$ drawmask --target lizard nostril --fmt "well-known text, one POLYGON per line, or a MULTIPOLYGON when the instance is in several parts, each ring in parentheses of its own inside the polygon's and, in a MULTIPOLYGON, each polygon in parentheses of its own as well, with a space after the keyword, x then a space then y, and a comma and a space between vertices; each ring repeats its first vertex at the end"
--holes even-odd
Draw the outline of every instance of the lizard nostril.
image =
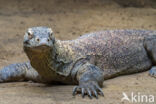
POLYGON ((36 41, 39 42, 41 40, 38 38, 36 38, 36 41))

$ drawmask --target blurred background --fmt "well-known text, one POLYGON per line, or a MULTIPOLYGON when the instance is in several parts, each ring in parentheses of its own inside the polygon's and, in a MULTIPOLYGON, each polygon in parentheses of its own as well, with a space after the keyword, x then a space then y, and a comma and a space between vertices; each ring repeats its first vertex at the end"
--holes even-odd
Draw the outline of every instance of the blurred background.
MULTIPOLYGON (((108 29, 141 29, 156 30, 156 0, 0 0, 0 68, 11 63, 27 61, 28 60, 26 56, 23 51, 22 46, 23 36, 26 29, 30 27, 37 26, 47 26, 52 28, 54 32, 56 38, 61 40, 74 39, 86 33, 90 32, 103 30, 108 29)), ((35 104, 34 98, 38 100, 37 104, 43 103, 45 100, 47 104, 51 102, 64 101, 68 104, 70 100, 75 104, 75 100, 72 98, 71 93, 73 86, 67 87, 64 86, 59 89, 59 87, 54 88, 40 88, 42 85, 26 83, 15 83, 13 84, 0 84, 0 92, 0 104, 8 104, 13 103, 17 104, 21 104, 21 100, 22 98, 24 102, 22 104, 35 104), (61 91, 59 93, 55 92, 57 89, 61 91), (36 93, 30 93, 34 91, 36 93)), ((148 91, 146 88, 152 87, 149 92, 155 92, 156 90, 154 86, 156 86, 154 80, 147 76, 147 73, 143 74, 135 75, 129 78, 129 81, 125 80, 126 77, 114 80, 106 83, 108 87, 104 90, 108 96, 103 99, 101 99, 99 104, 103 103, 104 100, 111 103, 115 102, 120 100, 122 90, 128 91, 136 90, 141 88, 138 86, 142 86, 141 91, 148 91), (124 87, 128 84, 132 84, 130 85, 132 89, 126 87, 124 87), (114 94, 110 93, 114 91, 114 94), (115 100, 110 100, 112 98, 115 100), (143 84, 146 83, 146 86, 143 84)), ((76 99, 82 99, 79 97, 76 99)), ((79 100, 76 102, 80 102, 79 100)))

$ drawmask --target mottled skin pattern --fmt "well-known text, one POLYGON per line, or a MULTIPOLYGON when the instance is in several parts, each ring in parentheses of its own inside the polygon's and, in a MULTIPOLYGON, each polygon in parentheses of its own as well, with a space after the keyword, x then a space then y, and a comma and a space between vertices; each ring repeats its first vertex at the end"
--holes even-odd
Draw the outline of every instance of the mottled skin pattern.
POLYGON ((50 28, 44 27, 34 27, 28 29, 25 34, 23 44, 25 53, 26 53, 30 61, 30 62, 9 65, 0 70, 0 82, 18 81, 27 80, 31 80, 37 82, 46 83, 61 82, 67 84, 78 84, 78 86, 74 87, 73 91, 73 95, 80 91, 83 97, 87 94, 91 99, 93 95, 98 99, 98 94, 103 95, 103 93, 100 87, 102 87, 104 79, 107 79, 121 75, 134 73, 138 72, 142 72, 150 69, 149 74, 154 77, 156 77, 156 31, 140 30, 110 30, 92 33, 84 35, 75 40, 71 40, 65 41, 55 40, 53 32, 50 28))

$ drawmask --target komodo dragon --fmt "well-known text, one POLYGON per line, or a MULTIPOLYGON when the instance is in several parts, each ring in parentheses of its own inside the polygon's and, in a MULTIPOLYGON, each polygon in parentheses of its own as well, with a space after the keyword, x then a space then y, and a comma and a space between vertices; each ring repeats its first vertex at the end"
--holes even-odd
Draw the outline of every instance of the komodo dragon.
POLYGON ((156 77, 156 31, 140 30, 108 30, 86 34, 74 40, 61 41, 54 38, 54 34, 51 28, 45 27, 32 27, 27 30, 24 36, 23 46, 24 50, 30 61, 31 62, 12 64, 3 68, 0 72, 0 82, 20 81, 29 80, 36 82, 46 83, 61 82, 65 84, 79 84, 78 86, 74 87, 73 91, 73 95, 75 95, 79 92, 81 93, 83 98, 87 94, 91 99, 94 95, 97 99, 99 94, 104 95, 100 87, 102 87, 104 79, 112 78, 120 75, 129 74, 146 71, 150 69, 149 74, 154 77, 156 77))

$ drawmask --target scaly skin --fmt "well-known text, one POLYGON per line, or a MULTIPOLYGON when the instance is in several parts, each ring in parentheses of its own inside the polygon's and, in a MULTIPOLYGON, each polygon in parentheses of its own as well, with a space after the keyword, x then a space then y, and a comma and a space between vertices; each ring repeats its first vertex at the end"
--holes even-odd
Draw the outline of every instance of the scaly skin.
POLYGON ((74 87, 73 92, 74 96, 80 90, 83 98, 85 94, 88 94, 91 99, 93 95, 98 99, 98 94, 104 95, 100 87, 102 87, 104 79, 108 79, 114 77, 125 74, 128 74, 145 71, 151 69, 149 75, 156 77, 156 66, 154 66, 156 63, 156 31, 140 30, 110 30, 98 32, 87 34, 75 40, 61 41, 55 39, 53 33, 51 29, 46 27, 34 27, 28 29, 24 36, 24 50, 30 60, 30 62, 18 64, 14 64, 3 68, 0 72, 0 81, 3 82, 14 81, 27 80, 31 80, 39 82, 46 83, 60 82, 68 84, 78 84, 78 86, 74 87))

